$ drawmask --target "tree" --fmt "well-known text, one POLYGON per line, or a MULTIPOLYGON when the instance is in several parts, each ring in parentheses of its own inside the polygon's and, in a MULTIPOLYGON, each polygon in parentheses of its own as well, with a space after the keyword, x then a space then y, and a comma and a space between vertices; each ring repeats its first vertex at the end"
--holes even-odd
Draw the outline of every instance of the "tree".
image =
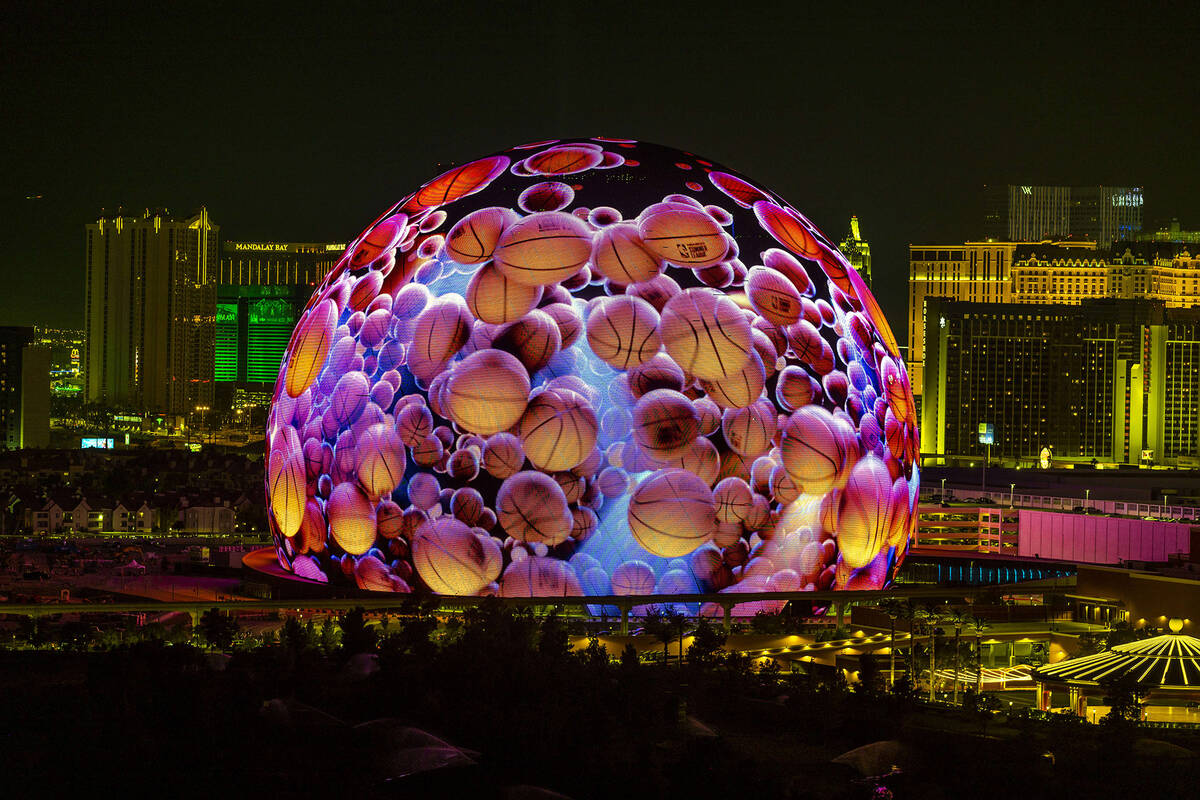
POLYGON ((199 623, 199 631, 203 638, 210 646, 225 650, 231 647, 234 639, 240 631, 240 627, 232 614, 223 613, 220 609, 213 607, 202 614, 199 623))
POLYGON ((342 649, 346 655, 352 655, 371 652, 375 649, 377 633, 366 621, 364 608, 359 606, 338 617, 338 624, 342 634, 342 649))
POLYGON ((619 661, 621 668, 623 672, 635 672, 640 666, 640 660, 636 650, 632 643, 627 643, 621 653, 619 661))
POLYGON ((916 645, 916 636, 919 625, 918 610, 911 598, 900 605, 899 609, 899 618, 905 620, 909 623, 909 646, 907 656, 907 678, 909 686, 915 690, 917 685, 915 673, 916 645))
POLYGON ((890 623, 889 652, 889 688, 894 687, 895 681, 895 640, 897 619, 901 617, 904 612, 904 604, 894 598, 885 598, 878 606, 879 610, 888 616, 890 623))
POLYGON ((983 667, 982 658, 981 641, 982 633, 991 628, 991 623, 985 619, 976 616, 972 616, 970 626, 974 631, 976 642, 975 651, 977 664, 976 669, 977 673, 975 689, 975 694, 978 696, 982 695, 982 673, 983 667))
POLYGON ((1135 725, 1141 720, 1143 701, 1148 692, 1138 681, 1135 673, 1128 672, 1102 680, 1100 684, 1105 692, 1104 701, 1111 709, 1102 720, 1103 724, 1115 726, 1128 726, 1135 725))
POLYGON ((609 666, 609 657, 606 647, 594 636, 590 636, 586 647, 579 651, 576 655, 587 668, 597 671, 602 671, 609 666))
POLYGON ((875 697, 879 692, 880 677, 877 659, 873 653, 866 652, 859 656, 859 683, 856 691, 860 692, 867 697, 875 697))
POLYGON ((687 621, 686 617, 671 608, 662 611, 656 610, 647 617, 643 626, 646 632, 658 639, 664 645, 664 666, 669 658, 668 645, 677 638, 679 639, 680 661, 682 666, 683 654, 682 640, 687 621))
POLYGON ((928 698, 931 703, 935 698, 936 670, 936 638, 938 634, 937 624, 943 619, 943 611, 936 607, 923 607, 916 612, 915 617, 928 629, 930 650, 929 659, 929 668, 930 674, 928 694, 928 698))
POLYGON ((331 617, 326 617, 322 624, 318 638, 319 646, 322 651, 326 654, 331 654, 338 646, 339 642, 338 631, 331 617))
POLYGON ((943 618, 954 630, 955 637, 954 645, 953 703, 957 706, 959 699, 959 683, 961 659, 960 641, 963 628, 971 625, 974 617, 967 611, 953 607, 945 610, 943 618))
POLYGON ((279 643, 287 650, 294 653, 298 653, 310 648, 312 644, 307 635, 305 628, 295 616, 288 616, 279 632, 279 643))
POLYGON ((693 640, 687 651, 687 662, 695 668, 707 668, 717 663, 718 659, 717 653, 725 644, 728 638, 726 633, 712 624, 708 619, 702 617, 693 635, 693 640))
POLYGON ((570 653, 570 647, 566 627, 556 611, 543 618, 540 628, 540 635, 538 639, 538 651, 541 656, 553 660, 562 660, 570 653))

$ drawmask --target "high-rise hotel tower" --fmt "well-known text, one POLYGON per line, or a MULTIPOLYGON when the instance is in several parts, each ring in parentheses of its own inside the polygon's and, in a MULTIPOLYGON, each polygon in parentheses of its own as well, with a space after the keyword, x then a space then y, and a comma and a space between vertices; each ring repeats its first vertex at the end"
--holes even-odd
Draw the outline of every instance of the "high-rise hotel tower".
POLYGON ((219 227, 212 224, 204 208, 186 219, 164 211, 146 212, 139 217, 126 216, 104 217, 86 226, 86 351, 84 363, 86 399, 117 407, 182 415, 213 403, 216 271, 219 227))

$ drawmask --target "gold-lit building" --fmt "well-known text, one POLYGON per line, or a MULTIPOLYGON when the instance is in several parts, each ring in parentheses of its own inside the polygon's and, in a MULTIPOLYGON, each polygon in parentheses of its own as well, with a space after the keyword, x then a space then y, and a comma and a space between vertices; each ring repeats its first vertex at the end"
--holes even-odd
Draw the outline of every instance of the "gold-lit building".
POLYGON ((960 245, 910 245, 907 330, 909 346, 907 363, 914 394, 919 398, 922 390, 925 353, 925 302, 927 298, 946 298, 968 302, 995 303, 1012 301, 1010 273, 1014 253, 1018 244, 1009 242, 968 242, 960 245))
POLYGON ((1076 305, 1087 299, 1148 299, 1160 301, 1169 308, 1183 308, 1200 305, 1200 255, 1194 255, 1182 245, 1119 244, 1110 251, 1098 250, 1094 242, 970 242, 960 245, 910 245, 910 271, 908 301, 909 371, 918 401, 923 390, 925 362, 926 299, 941 298, 974 303, 1030 303, 1076 305))
POLYGON ((1146 299, 1162 301, 1166 307, 1179 308, 1200 305, 1200 255, 1194 256, 1186 249, 1173 252, 1142 248, 1134 253, 1135 246, 1117 246, 1110 252, 1084 251, 1058 243, 1043 243, 1035 245, 1022 245, 1017 248, 1011 272, 1012 302, 1029 303, 1077 304, 1086 299, 1146 299))
POLYGON ((120 215, 86 225, 85 353, 84 358, 86 400, 142 411, 184 413, 213 403, 213 373, 217 247, 219 228, 212 223, 205 208, 191 217, 175 217, 164 211, 147 211, 140 217, 120 215))
POLYGON ((859 222, 857 216, 852 216, 847 237, 840 243, 839 248, 842 253, 852 264, 870 288, 872 285, 872 274, 871 255, 869 242, 862 238, 859 222))

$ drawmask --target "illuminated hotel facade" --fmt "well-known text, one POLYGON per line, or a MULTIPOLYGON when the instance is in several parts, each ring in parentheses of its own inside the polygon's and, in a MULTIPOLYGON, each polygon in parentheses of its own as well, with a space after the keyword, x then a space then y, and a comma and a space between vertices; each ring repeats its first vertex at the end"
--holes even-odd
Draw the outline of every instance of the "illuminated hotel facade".
POLYGON ((931 297, 978 303, 1045 303, 1074 305, 1091 298, 1155 299, 1174 309, 1200 305, 1200 256, 1194 256, 1185 247, 1173 244, 1119 244, 1110 251, 1100 251, 1091 242, 968 242, 961 245, 910 245, 908 313, 909 369, 918 403, 922 403, 926 354, 927 302, 931 297))
POLYGON ((220 228, 212 223, 205 208, 190 217, 175 217, 165 211, 145 212, 141 217, 119 216, 101 219, 85 226, 86 258, 84 388, 87 400, 136 410, 182 414, 212 403, 217 245, 220 228))
POLYGON ((1142 230, 1143 192, 1141 187, 1090 186, 1086 187, 1013 185, 985 187, 985 238, 997 241, 1037 241, 1049 238, 1067 238, 1093 242, 1105 249, 1116 241, 1133 239, 1142 230))
POLYGON ((1052 451, 1054 461, 1193 466, 1200 460, 1200 308, 1170 308, 1160 300, 1102 299, 1073 303, 984 303, 932 298, 926 302, 926 353, 921 418, 922 452, 949 463, 982 458, 989 451, 977 436, 981 425, 992 424, 995 435, 990 455, 996 460, 1033 466, 1045 448, 1052 451))
POLYGON ((221 407, 230 404, 244 405, 245 401, 234 402, 234 394, 256 397, 265 401, 278 375, 282 357, 299 314, 318 282, 329 273, 345 249, 345 244, 332 243, 260 242, 224 241, 217 276, 216 307, 216 341, 214 374, 221 407))

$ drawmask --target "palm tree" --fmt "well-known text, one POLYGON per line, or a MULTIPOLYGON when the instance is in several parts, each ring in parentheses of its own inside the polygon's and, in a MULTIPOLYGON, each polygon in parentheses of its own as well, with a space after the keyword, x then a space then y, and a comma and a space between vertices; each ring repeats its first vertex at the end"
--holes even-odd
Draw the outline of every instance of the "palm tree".
POLYGON ((962 629, 970 625, 973 619, 969 611, 956 608, 950 608, 946 610, 944 618, 949 625, 953 626, 955 633, 954 668, 953 689, 953 701, 956 706, 959 701, 960 642, 962 629))
POLYGON ((980 696, 982 689, 982 663, 981 636, 983 632, 991 627, 991 623, 987 620, 976 616, 972 616, 969 624, 974 629, 976 641, 976 646, 975 650, 977 663, 976 696, 980 696))
POLYGON ((916 684, 915 680, 916 636, 920 624, 919 610, 910 598, 902 604, 899 617, 909 622, 909 644, 907 664, 910 690, 915 692, 916 684))
POLYGON ((895 598, 887 598, 878 604, 878 609, 889 617, 890 625, 889 652, 890 657, 889 668, 889 689, 894 689, 895 679, 894 675, 895 669, 895 650, 896 620, 903 615, 905 606, 895 598))
POLYGON ((916 616, 928 627, 930 648, 929 665, 930 674, 928 698, 930 702, 935 700, 935 678, 937 624, 943 619, 943 611, 935 607, 922 607, 916 612, 916 616))

